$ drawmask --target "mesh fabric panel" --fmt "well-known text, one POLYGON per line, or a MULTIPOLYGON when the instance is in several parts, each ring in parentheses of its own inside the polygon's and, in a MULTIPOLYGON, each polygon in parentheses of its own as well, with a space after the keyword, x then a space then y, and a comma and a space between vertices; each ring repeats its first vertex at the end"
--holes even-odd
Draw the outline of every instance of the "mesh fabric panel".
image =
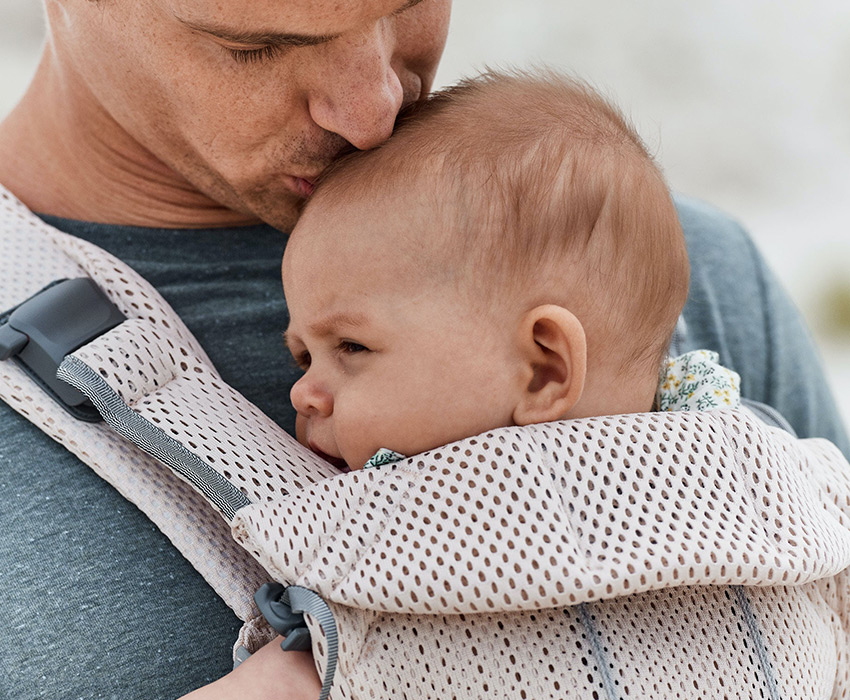
POLYGON ((749 590, 770 641, 769 669, 762 668, 753 642, 745 628, 732 589, 723 586, 670 588, 587 605, 592 620, 590 629, 581 620, 578 606, 522 613, 449 616, 382 615, 372 625, 361 653, 345 663, 347 691, 332 697, 377 698, 495 698, 514 700, 529 698, 675 700, 704 698, 771 699, 769 674, 774 674, 776 696, 790 699, 841 698, 847 681, 836 682, 838 658, 830 611, 813 584, 749 590), (593 633, 599 638, 599 654, 594 650, 593 633))
POLYGON ((831 576, 850 566, 850 533, 846 495, 850 490, 850 471, 838 450, 824 440, 797 440, 779 429, 769 428, 743 410, 623 415, 501 429, 405 460, 392 469, 365 470, 332 478, 279 501, 253 504, 236 513, 234 533, 280 581, 294 581, 338 603, 375 610, 408 613, 464 613, 525 610, 568 605, 660 588, 713 584, 757 586, 803 583, 831 576))
POLYGON ((137 413, 195 454, 248 496, 251 501, 263 502, 303 488, 338 473, 333 467, 302 446, 236 391, 223 382, 204 358, 192 354, 191 347, 184 346, 169 332, 164 332, 146 320, 134 319, 122 324, 73 354, 101 376, 112 389, 137 413))
MULTIPOLYGON (((268 574, 232 540, 226 522, 199 494, 156 460, 131 445, 103 424, 77 422, 48 396, 13 361, 0 362, 0 396, 17 411, 80 458, 150 517, 243 621, 258 615, 252 599, 254 591, 268 579, 268 574)), ((88 276, 95 280, 128 318, 141 319, 159 333, 167 334, 198 363, 206 361, 206 355, 170 307, 151 286, 120 261, 96 247, 50 228, 0 187, 0 231, 3 253, 0 257, 0 309, 6 311, 58 279, 88 276)), ((160 367, 152 360, 151 373, 160 367)))

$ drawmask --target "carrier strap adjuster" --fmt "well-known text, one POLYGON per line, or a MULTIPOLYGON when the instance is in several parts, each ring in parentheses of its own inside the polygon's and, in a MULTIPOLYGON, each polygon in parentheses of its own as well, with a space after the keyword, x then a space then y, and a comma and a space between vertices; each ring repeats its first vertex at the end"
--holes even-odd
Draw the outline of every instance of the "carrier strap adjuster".
POLYGON ((78 419, 94 423, 100 419, 98 412, 84 394, 56 377, 57 369, 65 357, 123 322, 126 318, 91 279, 78 278, 59 281, 48 286, 0 318, 0 360, 15 359, 22 368, 66 410, 78 419))
POLYGON ((254 594, 254 599, 261 613, 276 632, 285 637, 280 647, 285 651, 302 651, 311 649, 311 637, 302 613, 293 611, 289 600, 288 589, 278 583, 266 583, 254 594))

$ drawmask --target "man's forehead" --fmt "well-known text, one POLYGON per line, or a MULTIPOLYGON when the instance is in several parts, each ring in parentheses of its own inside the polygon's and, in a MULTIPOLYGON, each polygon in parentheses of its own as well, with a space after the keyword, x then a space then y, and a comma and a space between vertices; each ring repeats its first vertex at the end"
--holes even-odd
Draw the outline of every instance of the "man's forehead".
POLYGON ((309 36, 332 37, 352 30, 385 16, 403 11, 425 0, 253 0, 249 3, 239 0, 168 0, 174 15, 188 24, 203 27, 212 27, 236 32, 279 33, 309 36))

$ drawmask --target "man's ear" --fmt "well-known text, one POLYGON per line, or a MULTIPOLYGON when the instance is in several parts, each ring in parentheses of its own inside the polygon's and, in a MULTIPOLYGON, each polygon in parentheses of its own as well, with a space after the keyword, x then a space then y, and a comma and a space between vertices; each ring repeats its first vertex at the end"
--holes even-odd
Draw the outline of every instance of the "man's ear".
POLYGON ((526 425, 561 419, 576 405, 583 392, 587 368, 587 356, 586 339, 583 327, 577 318, 564 307, 549 304, 536 307, 525 314, 519 328, 519 345, 527 378, 527 384, 514 411, 513 419, 515 425, 526 425))

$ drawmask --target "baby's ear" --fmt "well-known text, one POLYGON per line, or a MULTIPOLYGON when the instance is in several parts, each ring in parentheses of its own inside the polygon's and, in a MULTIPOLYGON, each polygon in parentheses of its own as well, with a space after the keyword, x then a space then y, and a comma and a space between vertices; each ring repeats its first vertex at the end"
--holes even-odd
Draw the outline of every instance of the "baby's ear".
POLYGON ((583 392, 587 368, 587 353, 584 329, 578 319, 564 307, 549 304, 536 307, 525 314, 519 327, 519 345, 528 381, 514 412, 513 418, 516 425, 527 425, 561 419, 576 405, 583 392))

